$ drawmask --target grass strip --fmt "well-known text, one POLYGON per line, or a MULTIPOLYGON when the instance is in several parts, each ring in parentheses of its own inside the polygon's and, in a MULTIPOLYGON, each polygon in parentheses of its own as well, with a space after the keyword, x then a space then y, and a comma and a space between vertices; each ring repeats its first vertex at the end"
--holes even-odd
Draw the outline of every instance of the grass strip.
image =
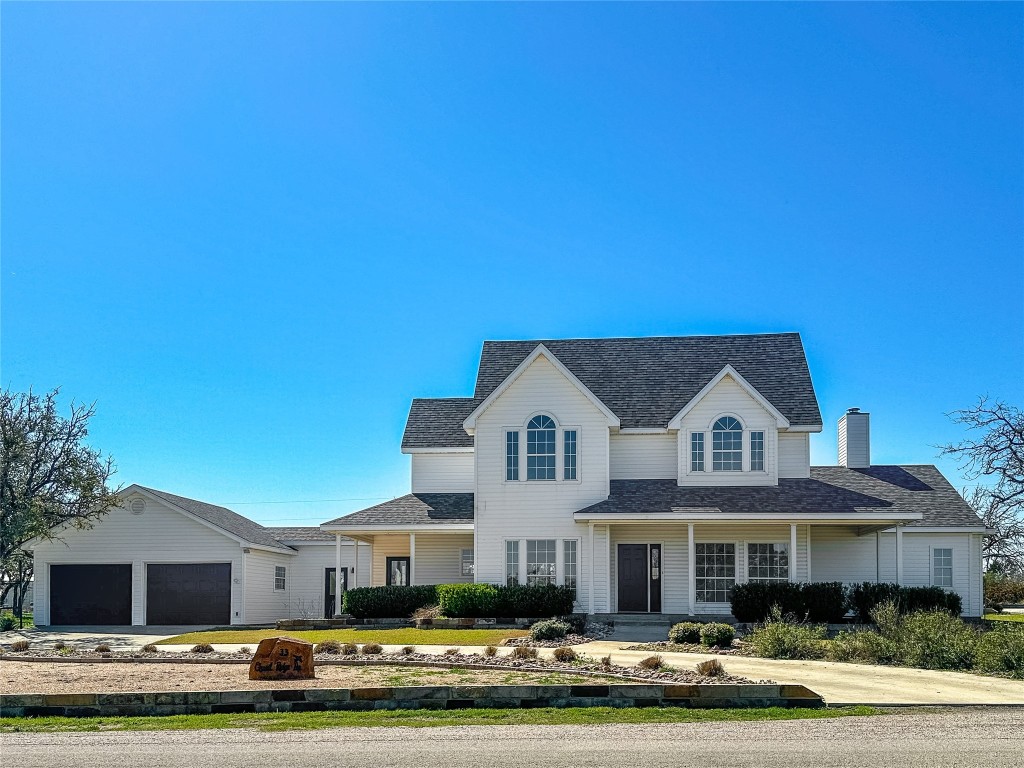
POLYGON ((0 733, 198 730, 244 728, 266 731, 302 730, 344 727, 434 727, 472 725, 552 725, 689 723, 813 719, 879 715, 883 710, 864 706, 832 709, 774 708, 700 709, 674 708, 568 708, 441 710, 345 711, 237 714, 184 715, 153 717, 117 717, 71 718, 63 717, 7 718, 0 720, 0 733))

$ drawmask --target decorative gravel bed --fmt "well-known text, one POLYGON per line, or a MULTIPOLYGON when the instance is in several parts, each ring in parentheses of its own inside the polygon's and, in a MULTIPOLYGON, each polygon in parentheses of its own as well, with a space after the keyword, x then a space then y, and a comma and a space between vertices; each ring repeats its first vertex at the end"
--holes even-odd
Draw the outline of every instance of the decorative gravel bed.
POLYGON ((570 633, 563 638, 555 640, 535 640, 528 636, 512 638, 502 641, 501 645, 510 647, 521 646, 551 648, 580 645, 590 642, 603 639, 613 632, 613 626, 606 624, 587 624, 583 634, 570 633))
POLYGON ((700 644, 680 643, 673 643, 666 641, 655 642, 639 644, 628 646, 623 650, 644 651, 650 651, 660 653, 670 652, 710 654, 732 656, 753 656, 757 655, 750 649, 748 644, 735 640, 730 648, 707 647, 700 644))

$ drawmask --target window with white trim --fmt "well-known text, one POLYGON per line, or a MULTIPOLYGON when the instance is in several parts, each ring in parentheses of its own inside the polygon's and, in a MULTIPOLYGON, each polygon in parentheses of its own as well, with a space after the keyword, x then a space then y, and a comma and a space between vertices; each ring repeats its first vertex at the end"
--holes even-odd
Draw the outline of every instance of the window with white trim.
POLYGON ((695 432, 691 434, 691 462, 690 464, 691 472, 703 472, 705 468, 704 441, 704 432, 695 432))
POLYGON ((461 572, 462 576, 471 577, 474 575, 474 550, 471 548, 463 548, 461 551, 460 563, 461 561, 461 572))
POLYGON ((784 582, 789 581, 789 543, 747 543, 747 579, 751 582, 784 582))
POLYGON ((567 539, 563 541, 563 584, 568 587, 575 589, 577 585, 577 540, 573 539, 567 539))
POLYGON ((519 540, 506 540, 506 585, 513 586, 519 584, 519 540))
POLYGON ((519 431, 506 431, 506 480, 511 481, 519 480, 519 431))
POLYGON ((933 548, 932 553, 933 568, 932 571, 932 584, 935 586, 952 588, 953 584, 953 552, 952 548, 933 548))
POLYGON ((764 471, 765 465, 765 452, 764 437, 765 433, 762 431, 750 431, 750 471, 764 471))
POLYGON ((548 540, 526 540, 526 583, 530 586, 556 583, 556 539, 548 540))
POLYGON ((275 566, 275 575, 274 590, 286 590, 286 567, 282 566, 275 566))
POLYGON ((556 430, 554 420, 545 415, 538 415, 532 419, 527 426, 527 480, 555 480, 556 462, 556 430))
POLYGON ((575 480, 577 477, 577 434, 576 430, 565 430, 563 433, 563 479, 568 480, 575 480))
POLYGON ((696 600, 700 603, 729 603, 730 593, 736 582, 736 545, 732 543, 696 543, 695 548, 696 600))
POLYGON ((743 431, 742 426, 736 418, 729 416, 724 416, 716 421, 713 427, 712 434, 713 471, 742 471, 742 441, 743 431))

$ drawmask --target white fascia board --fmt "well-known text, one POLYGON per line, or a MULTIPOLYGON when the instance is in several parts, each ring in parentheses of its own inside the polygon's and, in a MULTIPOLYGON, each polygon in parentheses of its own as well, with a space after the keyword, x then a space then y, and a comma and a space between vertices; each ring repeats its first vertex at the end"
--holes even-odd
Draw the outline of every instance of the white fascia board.
POLYGON ((656 435, 667 434, 670 430, 667 428, 622 428, 618 430, 618 434, 631 435, 656 435))
POLYGON ((475 427, 477 418, 515 382, 529 367, 538 357, 543 356, 595 406, 600 410, 607 420, 608 426, 613 427, 619 427, 620 419, 604 404, 566 367, 543 344, 539 344, 519 365, 463 422, 463 427, 471 434, 475 427))
POLYGON ((224 529, 204 519, 193 514, 180 506, 149 492, 140 486, 133 484, 120 493, 123 494, 130 490, 135 489, 131 492, 142 495, 159 504, 167 506, 182 515, 238 543, 244 547, 285 554, 296 554, 292 550, 284 548, 276 548, 255 544, 224 529))
MULTIPOLYGON (((332 547, 336 546, 336 541, 320 541, 322 540, 313 541, 286 539, 282 542, 294 546, 328 546, 332 547)), ((354 544, 353 539, 343 539, 342 544, 344 546, 350 546, 354 544)))
POLYGON ((418 448, 402 448, 400 453, 407 454, 470 454, 474 452, 474 447, 440 447, 418 448))
POLYGON ((298 552, 292 549, 287 549, 275 548, 263 545, 252 544, 247 542, 241 542, 240 547, 245 550, 255 550, 268 552, 276 554, 284 554, 292 556, 296 556, 298 552))
MULTIPOLYGON (((907 535, 919 533, 960 533, 991 534, 997 532, 993 529, 989 529, 982 525, 977 526, 950 526, 946 527, 938 526, 921 526, 905 527, 903 530, 903 535, 907 535)), ((890 528, 885 530, 888 531, 894 530, 890 528)))
POLYGON ((357 536, 362 534, 401 533, 460 533, 471 532, 475 529, 472 523, 465 524, 445 524, 441 525, 427 524, 408 525, 406 526, 389 524, 375 525, 343 526, 332 526, 326 523, 320 526, 323 531, 334 533, 340 533, 351 536, 357 536))
POLYGON ((822 425, 791 425, 784 431, 791 432, 797 432, 818 433, 822 432, 823 428, 822 425))
POLYGON ((922 513, 907 513, 898 515, 879 513, 799 513, 785 514, 763 513, 681 512, 624 513, 592 513, 576 512, 573 518, 579 522, 614 522, 629 523, 685 521, 690 522, 763 522, 767 521, 784 523, 809 522, 848 524, 852 522, 875 522, 900 523, 923 519, 922 513))
POLYGON ((724 368, 703 387, 673 418, 668 424, 668 429, 679 429, 683 418, 691 410, 727 376, 732 377, 752 398, 775 418, 779 427, 789 429, 791 424, 785 417, 728 363, 724 368))

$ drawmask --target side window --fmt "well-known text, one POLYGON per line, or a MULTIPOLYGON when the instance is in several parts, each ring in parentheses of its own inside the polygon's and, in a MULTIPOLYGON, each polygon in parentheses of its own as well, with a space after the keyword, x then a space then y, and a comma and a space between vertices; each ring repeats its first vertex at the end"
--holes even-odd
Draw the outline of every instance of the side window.
POLYGON ((765 456, 764 435, 764 431, 752 431, 750 434, 750 471, 764 471, 764 460, 765 456))
POLYGON ((519 540, 508 540, 506 543, 506 556, 505 561, 506 585, 511 586, 519 584, 519 540))
POLYGON ((575 480, 577 477, 577 434, 576 430, 565 430, 563 434, 563 478, 566 480, 575 480))
POLYGON ((471 548, 465 548, 461 550, 461 575, 471 577, 474 575, 474 550, 471 548))
POLYGON ((704 432, 695 432, 691 434, 691 459, 690 466, 691 472, 701 472, 705 471, 704 441, 704 432))
POLYGON ((953 585, 953 567, 952 548, 934 548, 932 551, 933 562, 932 583, 935 586, 951 588, 953 585))
POLYGON ((275 590, 286 590, 286 567, 282 566, 275 566, 275 584, 274 586, 275 590))
POLYGON ((506 431, 506 480, 511 481, 519 480, 519 431, 506 431))

